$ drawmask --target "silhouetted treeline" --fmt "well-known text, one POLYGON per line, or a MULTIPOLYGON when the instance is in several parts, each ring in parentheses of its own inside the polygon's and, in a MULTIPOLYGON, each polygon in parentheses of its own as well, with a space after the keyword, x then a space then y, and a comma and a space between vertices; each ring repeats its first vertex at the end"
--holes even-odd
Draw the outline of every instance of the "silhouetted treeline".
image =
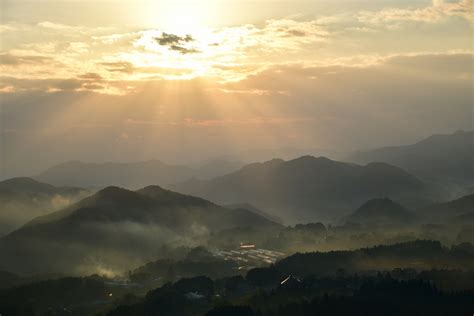
MULTIPOLYGON (((474 298, 474 247, 470 244, 463 244, 448 248, 435 241, 418 241, 388 246, 382 246, 351 251, 340 251, 321 253, 295 254, 271 266, 251 269, 247 273, 236 270, 234 275, 222 277, 221 270, 212 271, 216 259, 203 248, 192 249, 180 260, 156 261, 137 269, 130 274, 132 282, 106 280, 96 276, 84 278, 67 278, 38 282, 0 290, 0 314, 10 316, 21 315, 135 315, 139 316, 158 315, 168 316, 229 315, 240 313, 244 315, 331 315, 356 314, 350 310, 364 311, 366 315, 461 315, 473 308, 474 298), (412 262, 422 262, 422 267, 443 266, 447 268, 422 270, 412 267, 412 262), (148 283, 150 276, 163 278, 160 284, 148 283), (208 276, 194 276, 202 271, 208 276), (248 307, 231 307, 235 305, 248 307)), ((11 280, 12 275, 5 274, 5 280, 11 280)))
POLYGON ((352 251, 343 251, 317 252, 292 255, 276 263, 276 267, 281 273, 286 274, 295 273, 300 276, 304 276, 313 274, 318 275, 327 275, 332 273, 336 269, 342 269, 354 273, 359 271, 378 270, 384 270, 388 271, 400 267, 405 268, 410 267, 420 270, 449 268, 450 269, 462 269, 466 270, 474 268, 474 256, 472 250, 470 250, 473 246, 466 245, 465 248, 453 248, 451 249, 443 247, 439 241, 420 240, 387 246, 379 246, 352 251))
POLYGON ((141 303, 118 307, 107 315, 112 316, 130 315, 145 316, 152 315, 175 316, 197 315, 216 316, 265 316, 348 315, 470 315, 474 307, 474 291, 445 292, 439 290, 430 282, 422 280, 414 280, 402 281, 394 279, 388 274, 379 274, 373 277, 360 277, 356 276, 327 279, 321 279, 313 277, 295 281, 301 285, 286 286, 282 284, 268 290, 252 287, 236 298, 220 297, 213 296, 213 282, 205 278, 196 278, 167 285, 149 293, 141 303))
POLYGON ((0 291, 0 315, 11 316, 20 315, 24 316, 41 315, 79 315, 89 309, 87 305, 102 303, 107 303, 109 299, 109 293, 102 279, 98 277, 90 277, 84 278, 72 277, 62 278, 62 279, 37 282, 0 291))
POLYGON ((161 280, 167 282, 174 281, 179 277, 192 277, 198 275, 207 275, 213 278, 220 278, 226 276, 234 275, 238 267, 234 261, 226 260, 214 256, 203 247, 197 247, 190 250, 185 257, 179 260, 165 259, 151 262, 134 270, 129 272, 129 277, 132 282, 144 282, 152 280, 161 280))

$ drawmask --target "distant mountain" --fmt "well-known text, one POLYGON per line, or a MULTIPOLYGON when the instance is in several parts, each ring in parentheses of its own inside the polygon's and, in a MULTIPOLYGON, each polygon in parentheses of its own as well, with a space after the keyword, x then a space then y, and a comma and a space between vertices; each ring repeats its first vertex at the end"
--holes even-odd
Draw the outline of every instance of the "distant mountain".
POLYGON ((76 161, 63 163, 53 167, 43 172, 36 176, 38 180, 57 185, 67 185, 87 187, 104 187, 112 185, 134 189, 154 184, 165 185, 187 180, 192 178, 205 179, 212 178, 236 170, 242 166, 242 163, 223 160, 210 161, 195 167, 190 167, 182 165, 170 165, 157 160, 149 160, 151 161, 127 163, 87 163, 76 161))
POLYGON ((452 182, 470 186, 474 185, 474 131, 460 131, 447 135, 434 135, 415 144, 395 147, 386 147, 364 152, 359 152, 350 157, 348 160, 356 163, 385 162, 400 167, 417 176, 423 179, 446 182, 452 182))
POLYGON ((425 218, 439 220, 443 221, 447 220, 451 220, 459 222, 461 218, 468 219, 473 217, 470 214, 474 213, 474 194, 471 194, 452 201, 441 203, 434 204, 423 208, 419 211, 425 218))
POLYGON ((243 203, 239 204, 225 205, 224 207, 235 210, 239 210, 240 209, 252 212, 264 217, 274 222, 282 224, 283 220, 277 216, 268 213, 263 211, 248 203, 243 203))
POLYGON ((254 213, 243 210, 232 210, 224 208, 202 199, 169 191, 156 186, 150 186, 134 192, 116 187, 108 187, 60 211, 34 219, 23 227, 0 239, 0 252, 2 256, 0 269, 17 272, 49 272, 92 273, 117 269, 121 270, 144 262, 160 258, 159 247, 165 244, 178 246, 183 245, 195 245, 205 241, 211 233, 235 227, 272 227, 278 225, 254 213))
POLYGON ((237 170, 243 167, 246 163, 239 161, 219 159, 215 160, 211 160, 197 166, 193 167, 194 171, 194 177, 201 179, 211 179, 215 177, 221 176, 226 174, 237 170))
POLYGON ((57 185, 71 185, 80 186, 103 187, 112 185, 130 188, 139 188, 147 185, 158 184, 162 185, 185 180, 190 178, 193 173, 191 168, 184 166, 177 166, 169 165, 157 160, 151 160, 145 162, 123 163, 87 163, 76 161, 64 163, 53 167, 43 172, 36 177, 38 180, 57 185))
POLYGON ((33 197, 40 198, 44 196, 50 196, 56 194, 64 194, 73 195, 83 191, 85 189, 70 187, 56 187, 52 185, 45 183, 40 182, 28 177, 21 177, 4 180, 0 182, 0 197, 33 197))
POLYGON ((344 219, 348 222, 352 222, 375 225, 394 224, 400 224, 407 223, 414 220, 417 217, 413 213, 401 205, 387 198, 381 198, 377 199, 373 199, 366 202, 354 212, 344 219))
POLYGON ((332 220, 346 214, 366 201, 375 197, 385 196, 396 200, 404 198, 420 198, 425 195, 426 188, 420 180, 401 169, 384 163, 373 163, 363 166, 335 161, 322 157, 305 156, 300 158, 288 161, 276 159, 262 163, 256 163, 248 165, 233 173, 207 181, 194 180, 180 183, 170 187, 176 191, 203 197, 220 204, 228 204, 249 203, 274 215, 279 216, 288 221, 311 221, 332 220))
POLYGON ((56 187, 49 184, 39 182, 33 179, 24 177, 10 179, 0 182, 0 235, 5 234, 21 226, 35 217, 60 209, 86 196, 92 192, 80 188, 68 187, 56 187))

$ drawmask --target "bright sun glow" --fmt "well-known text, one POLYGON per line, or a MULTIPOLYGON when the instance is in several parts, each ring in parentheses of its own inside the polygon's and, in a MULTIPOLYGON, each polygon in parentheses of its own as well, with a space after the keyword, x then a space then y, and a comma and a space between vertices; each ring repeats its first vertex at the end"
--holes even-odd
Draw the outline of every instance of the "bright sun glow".
POLYGON ((144 15, 144 19, 148 25, 152 25, 155 27, 161 28, 168 32, 179 33, 187 33, 208 27, 216 21, 216 17, 213 13, 212 8, 195 3, 186 3, 182 4, 178 3, 174 4, 168 4, 156 3, 151 5, 147 11, 143 13, 144 15))
POLYGON ((222 37, 213 27, 220 22, 213 6, 206 6, 201 3, 184 3, 154 2, 149 4, 147 10, 141 13, 144 23, 152 28, 143 32, 140 38, 133 43, 137 50, 120 53, 119 59, 128 61, 138 66, 159 69, 160 76, 169 79, 181 79, 192 78, 202 75, 211 75, 209 70, 214 57, 223 53, 230 53, 230 47, 223 44, 222 37), (170 36, 177 36, 175 42, 170 36), (160 45, 159 38, 163 39, 160 45), (166 36, 170 37, 167 42, 166 36))
POLYGON ((164 24, 167 29, 172 32, 181 33, 185 33, 198 30, 204 28, 206 25, 206 17, 203 8, 199 6, 195 5, 178 5, 176 6, 170 7, 167 11, 164 24))

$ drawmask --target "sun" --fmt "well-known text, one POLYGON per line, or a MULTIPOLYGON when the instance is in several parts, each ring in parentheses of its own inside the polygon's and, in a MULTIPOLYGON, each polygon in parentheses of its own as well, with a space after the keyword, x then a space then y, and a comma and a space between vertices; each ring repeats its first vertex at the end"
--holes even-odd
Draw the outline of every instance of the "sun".
POLYGON ((154 27, 160 28, 168 32, 182 34, 188 33, 201 30, 215 24, 216 20, 215 10, 213 10, 212 6, 206 6, 206 1, 196 2, 176 3, 156 1, 149 5, 144 15, 145 23, 154 27))
POLYGON ((169 8, 169 11, 166 19, 165 26, 169 31, 177 33, 189 33, 198 30, 200 30, 206 27, 206 17, 202 7, 195 5, 176 5, 169 8))
POLYGON ((229 71, 221 66, 228 64, 234 65, 240 56, 238 51, 241 40, 245 35, 245 28, 222 27, 220 24, 217 4, 211 6, 211 0, 184 2, 171 3, 171 1, 159 1, 147 2, 147 9, 141 12, 142 22, 146 27, 138 33, 137 38, 133 40, 133 49, 121 52, 115 56, 116 60, 128 62, 141 71, 130 73, 113 73, 115 77, 125 76, 129 79, 139 80, 152 78, 159 78, 171 80, 192 79, 197 77, 220 78, 229 71))

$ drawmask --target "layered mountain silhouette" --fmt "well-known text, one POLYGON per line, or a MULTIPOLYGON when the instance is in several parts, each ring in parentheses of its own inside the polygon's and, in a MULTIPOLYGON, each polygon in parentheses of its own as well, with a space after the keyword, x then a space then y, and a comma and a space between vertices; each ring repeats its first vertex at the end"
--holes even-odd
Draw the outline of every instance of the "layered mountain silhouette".
POLYGON ((474 194, 469 194, 471 195, 464 196, 458 199, 447 202, 439 203, 427 206, 423 208, 419 211, 424 217, 428 219, 432 219, 442 221, 450 220, 455 221, 461 223, 463 219, 467 221, 465 223, 472 222, 474 211, 474 194))
POLYGON ((194 177, 200 179, 209 179, 223 175, 237 170, 243 167, 246 164, 240 161, 221 159, 217 159, 208 161, 201 164, 193 167, 194 173, 194 177))
POLYGON ((84 189, 75 187, 58 187, 45 183, 40 182, 31 178, 25 177, 19 177, 6 180, 0 182, 0 198, 19 199, 25 198, 36 199, 41 199, 44 197, 50 197, 56 195, 56 194, 72 196, 85 191, 84 189))
POLYGON ((30 178, 23 177, 21 178, 14 178, 0 182, 0 235, 7 233, 17 228, 33 218, 64 207, 86 196, 92 192, 80 188, 68 187, 56 187, 49 184, 39 182, 30 178))
POLYGON ((53 167, 36 176, 38 180, 57 185, 65 185, 87 187, 104 187, 112 185, 134 189, 155 184, 163 185, 170 184, 186 180, 192 178, 206 179, 225 174, 241 167, 243 163, 230 161, 218 160, 210 161, 198 166, 192 168, 187 166, 166 164, 158 160, 150 160, 150 161, 127 163, 117 163, 113 162, 105 163, 86 163, 78 161, 66 162, 53 167))
POLYGON ((279 217, 268 213, 260 209, 259 209, 252 205, 248 203, 241 203, 239 204, 225 205, 225 207, 230 209, 237 210, 246 210, 260 215, 270 220, 271 221, 282 224, 283 220, 279 217))
POLYGON ((19 229, 0 239, 0 253, 5 254, 0 265, 0 270, 23 272, 97 272, 101 269, 122 269, 147 260, 160 258, 159 245, 170 244, 177 246, 198 244, 214 232, 225 229, 250 226, 262 227, 279 226, 259 215, 243 209, 235 210, 224 208, 205 200, 172 192, 157 186, 149 186, 137 191, 131 191, 116 187, 108 187, 62 210, 35 219, 19 229), (35 263, 34 268, 30 263, 33 259, 35 263))
POLYGON ((188 179, 192 173, 191 168, 184 166, 177 166, 169 165, 157 160, 151 160, 144 162, 122 163, 86 163, 78 161, 68 162, 55 166, 39 174, 36 178, 45 182, 58 185, 71 185, 80 186, 103 187, 113 185, 132 188, 137 188, 152 184, 167 184, 188 179))
POLYGON ((434 135, 415 144, 403 146, 391 147, 385 147, 369 151, 356 153, 348 160, 358 163, 365 163, 377 161, 384 162, 400 167, 415 175, 424 179, 440 181, 441 182, 452 182, 472 186, 474 183, 474 131, 459 131, 452 134, 444 135, 434 135))
POLYGON ((364 166, 334 161, 323 157, 304 156, 294 160, 286 161, 276 159, 262 163, 250 164, 235 172, 208 181, 192 180, 175 185, 170 188, 177 191, 202 197, 220 204, 234 204, 247 202, 272 214, 279 216, 288 221, 315 221, 333 219, 345 215, 359 206, 364 202, 373 198, 383 196, 398 200, 403 199, 420 198, 425 195, 426 187, 419 179, 399 168, 383 163, 371 163, 364 166))
POLYGON ((401 205, 387 198, 381 198, 377 199, 373 199, 366 202, 350 215, 345 218, 346 221, 372 225, 382 225, 405 224, 413 221, 416 217, 416 215, 401 205))

